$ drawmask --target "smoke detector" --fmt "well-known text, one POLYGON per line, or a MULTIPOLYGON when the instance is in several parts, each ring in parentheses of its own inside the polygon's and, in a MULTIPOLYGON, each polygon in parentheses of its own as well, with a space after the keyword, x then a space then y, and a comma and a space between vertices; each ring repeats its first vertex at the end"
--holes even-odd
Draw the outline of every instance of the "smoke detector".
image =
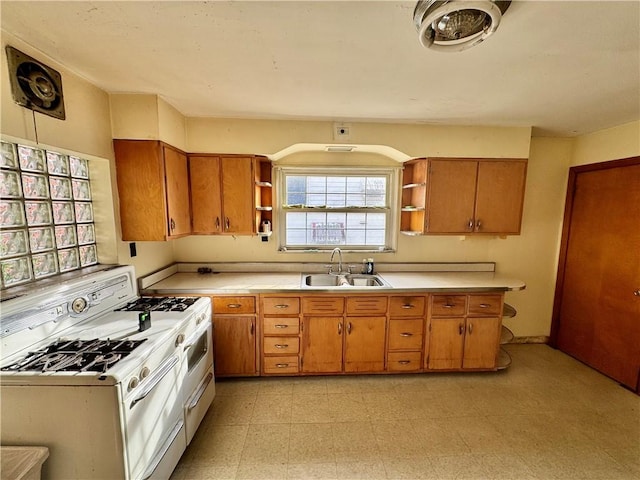
POLYGON ((512 1, 486 0, 419 0, 414 10, 414 23, 419 35, 419 39, 422 45, 433 50, 439 51, 452 52, 465 50, 482 42, 496 31, 503 15, 510 5, 512 1))

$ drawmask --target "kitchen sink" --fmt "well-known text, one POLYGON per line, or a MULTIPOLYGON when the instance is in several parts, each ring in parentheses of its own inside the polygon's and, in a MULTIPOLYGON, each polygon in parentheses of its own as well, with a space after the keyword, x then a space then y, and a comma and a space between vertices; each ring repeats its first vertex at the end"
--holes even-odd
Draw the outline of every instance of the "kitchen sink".
POLYGON ((388 285, 379 275, 351 274, 317 274, 303 273, 301 279, 301 285, 303 288, 314 287, 365 287, 388 287, 388 285))

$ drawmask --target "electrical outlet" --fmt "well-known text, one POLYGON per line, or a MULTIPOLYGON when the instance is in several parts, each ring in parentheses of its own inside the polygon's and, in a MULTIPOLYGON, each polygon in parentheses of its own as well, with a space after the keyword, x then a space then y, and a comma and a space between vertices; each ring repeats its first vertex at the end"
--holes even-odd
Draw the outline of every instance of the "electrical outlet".
POLYGON ((131 258, 136 257, 137 253, 136 246, 135 242, 131 242, 130 244, 129 242, 130 256, 131 258))
POLYGON ((334 123, 334 141, 341 141, 350 140, 351 134, 351 123, 334 123))

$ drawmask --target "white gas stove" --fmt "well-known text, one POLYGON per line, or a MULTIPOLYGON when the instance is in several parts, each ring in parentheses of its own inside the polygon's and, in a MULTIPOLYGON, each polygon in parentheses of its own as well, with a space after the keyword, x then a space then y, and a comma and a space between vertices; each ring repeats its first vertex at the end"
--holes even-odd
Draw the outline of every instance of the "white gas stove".
POLYGON ((127 479, 168 478, 215 396, 211 343, 211 303, 209 297, 137 297, 133 267, 117 267, 112 269, 43 289, 2 303, 1 323, 2 353, 0 364, 2 430, 1 439, 3 445, 42 445, 50 447, 50 456, 43 469, 46 478, 127 479))

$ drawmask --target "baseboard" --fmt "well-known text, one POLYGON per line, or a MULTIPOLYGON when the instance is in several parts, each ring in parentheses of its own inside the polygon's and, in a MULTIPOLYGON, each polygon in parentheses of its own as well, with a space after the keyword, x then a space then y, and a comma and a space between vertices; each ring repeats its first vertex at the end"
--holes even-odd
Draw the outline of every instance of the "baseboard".
POLYGON ((507 343, 514 344, 548 344, 550 336, 518 336, 520 337, 515 337, 507 343))

